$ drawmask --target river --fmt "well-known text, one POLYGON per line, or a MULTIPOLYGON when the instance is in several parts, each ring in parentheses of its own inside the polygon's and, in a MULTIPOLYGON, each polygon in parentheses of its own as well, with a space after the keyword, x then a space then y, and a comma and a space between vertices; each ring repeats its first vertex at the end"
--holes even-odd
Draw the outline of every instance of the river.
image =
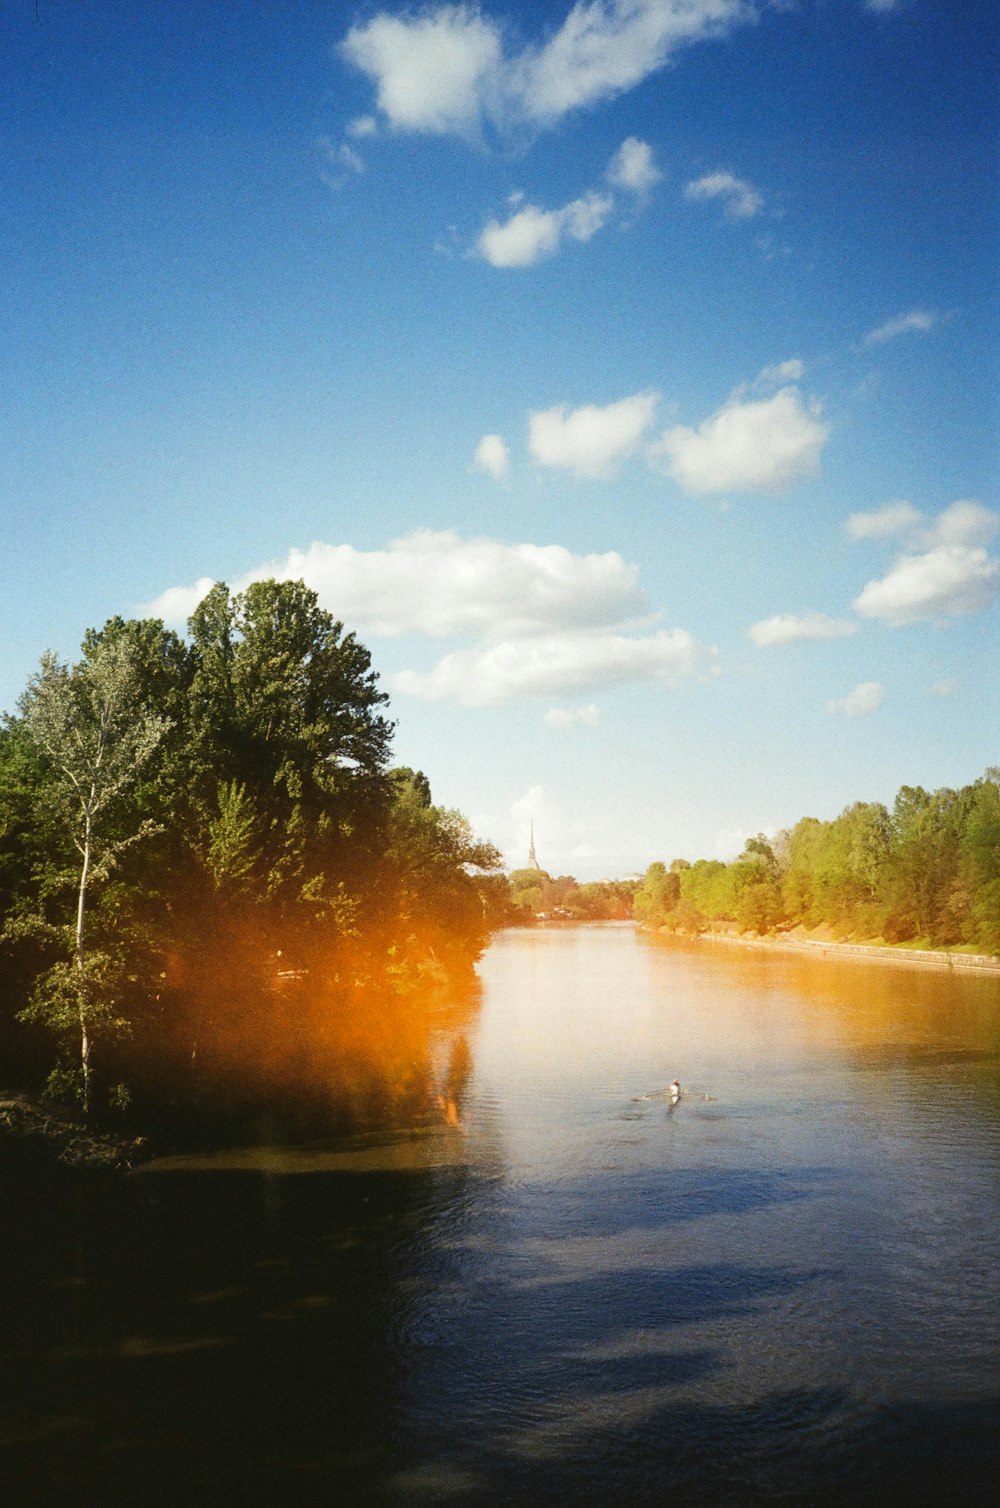
POLYGON ((440 1113, 433 1123, 327 1146, 234 1148, 216 1157, 166 1159, 94 1196, 79 1191, 53 1206, 25 1201, 5 1230, 0 1431, 5 1476, 20 1503, 597 1505, 832 1504, 991 1502, 1000 1473, 997 1416, 1000 1393, 1000 978, 648 938, 627 926, 547 928, 501 934, 481 964, 482 1000, 460 1023, 444 1017, 429 1053, 440 1074, 440 1113), (684 1091, 675 1105, 662 1092, 676 1075, 684 1091))

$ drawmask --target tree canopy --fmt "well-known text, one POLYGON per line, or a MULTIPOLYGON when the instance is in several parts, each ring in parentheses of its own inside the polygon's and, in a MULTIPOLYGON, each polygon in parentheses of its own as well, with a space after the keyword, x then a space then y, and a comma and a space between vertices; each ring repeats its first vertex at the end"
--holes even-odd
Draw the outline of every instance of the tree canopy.
POLYGON ((403 993, 468 971, 504 912, 500 854, 473 834, 462 814, 434 806, 425 775, 390 767, 393 726, 366 648, 326 611, 303 583, 267 580, 236 594, 216 584, 193 614, 184 640, 154 620, 113 620, 86 635, 81 660, 71 667, 48 655, 0 734, 0 1039, 29 1075, 54 1043, 50 1088, 104 1105, 134 1090, 183 1098, 239 1080, 260 1088, 330 1071, 331 1023, 350 1015, 366 992, 403 993))

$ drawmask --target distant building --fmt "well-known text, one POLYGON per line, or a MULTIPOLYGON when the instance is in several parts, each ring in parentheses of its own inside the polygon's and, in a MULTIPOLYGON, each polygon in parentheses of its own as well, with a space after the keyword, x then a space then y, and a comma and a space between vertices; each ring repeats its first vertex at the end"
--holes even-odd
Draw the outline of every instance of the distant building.
POLYGON ((535 847, 533 825, 533 818, 530 825, 530 835, 528 859, 527 867, 541 872, 541 867, 537 859, 535 847))

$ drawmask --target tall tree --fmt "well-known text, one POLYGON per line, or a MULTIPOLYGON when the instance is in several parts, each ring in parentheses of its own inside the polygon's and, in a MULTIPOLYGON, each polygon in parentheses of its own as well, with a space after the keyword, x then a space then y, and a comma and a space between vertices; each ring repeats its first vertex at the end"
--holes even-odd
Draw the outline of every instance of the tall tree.
POLYGON ((93 883, 109 876, 125 850, 149 834, 155 824, 129 810, 129 795, 167 728, 166 719, 142 706, 140 681, 132 645, 121 635, 111 635, 93 644, 92 653, 72 669, 47 652, 19 704, 24 726, 48 764, 50 799, 77 853, 71 958, 55 963, 40 979, 30 1011, 62 1035, 78 1029, 82 1103, 85 1115, 91 1111, 91 1053, 96 1030, 121 1024, 114 999, 108 995, 113 971, 108 954, 88 947, 88 900, 93 883))
POLYGON ((380 711, 388 699, 379 689, 367 649, 318 605, 316 594, 302 583, 266 580, 235 596, 221 583, 210 591, 190 620, 191 650, 195 667, 191 690, 192 795, 207 829, 220 815, 220 801, 239 788, 241 808, 253 814, 256 883, 277 904, 294 912, 306 901, 319 911, 347 887, 357 887, 374 860, 391 798, 386 776, 393 724, 380 711))

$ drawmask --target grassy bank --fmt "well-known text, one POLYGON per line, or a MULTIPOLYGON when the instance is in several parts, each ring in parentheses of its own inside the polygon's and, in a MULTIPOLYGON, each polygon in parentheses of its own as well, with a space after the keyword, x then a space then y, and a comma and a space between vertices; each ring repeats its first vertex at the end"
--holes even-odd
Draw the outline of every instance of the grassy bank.
MULTIPOLYGON (((702 932, 696 935, 702 940, 760 948, 802 952, 821 955, 851 957, 869 961, 1000 973, 1000 957, 988 954, 977 954, 960 947, 949 950, 889 943, 882 939, 842 939, 835 936, 829 927, 810 929, 799 927, 786 932, 775 931, 759 935, 738 932, 734 929, 702 932)), ((663 935, 676 935, 666 928, 660 928, 663 935)))

